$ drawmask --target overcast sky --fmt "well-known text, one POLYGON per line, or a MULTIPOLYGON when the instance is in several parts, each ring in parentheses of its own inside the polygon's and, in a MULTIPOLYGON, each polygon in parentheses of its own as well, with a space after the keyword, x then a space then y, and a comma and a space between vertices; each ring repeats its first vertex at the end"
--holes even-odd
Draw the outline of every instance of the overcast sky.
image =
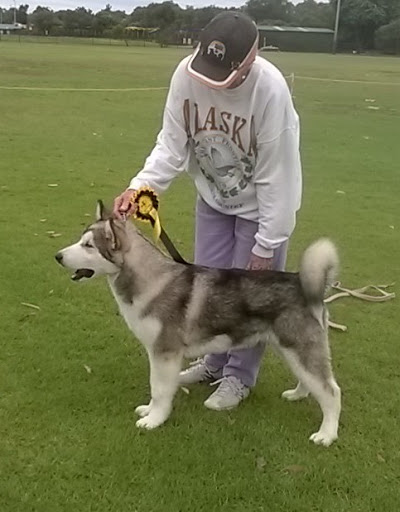
MULTIPOLYGON (((147 5, 152 2, 159 3, 164 0, 110 0, 109 2, 100 0, 37 0, 33 1, 25 0, 16 0, 17 6, 20 4, 30 4, 29 12, 31 12, 39 5, 51 8, 53 10, 74 9, 78 7, 83 6, 96 12, 104 8, 108 2, 112 6, 113 10, 123 10, 129 13, 133 11, 135 7, 147 5)), ((187 4, 194 7, 202 7, 212 5, 224 7, 238 7, 244 5, 247 0, 187 0, 179 1, 173 0, 184 8, 187 4)), ((0 0, 0 7, 7 7, 13 5, 13 0, 0 0)), ((290 0, 295 4, 303 0, 290 0)))

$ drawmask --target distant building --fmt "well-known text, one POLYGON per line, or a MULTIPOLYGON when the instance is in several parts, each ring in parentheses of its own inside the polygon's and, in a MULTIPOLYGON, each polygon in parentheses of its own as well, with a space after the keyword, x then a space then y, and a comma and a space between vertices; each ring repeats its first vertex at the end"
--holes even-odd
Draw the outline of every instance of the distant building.
POLYGON ((259 47, 267 49, 278 49, 282 51, 299 52, 331 52, 333 44, 334 30, 323 28, 294 27, 288 26, 270 26, 258 25, 259 37, 259 47))
POLYGON ((1 23, 0 26, 0 34, 9 34, 12 32, 23 29, 26 29, 26 25, 18 23, 6 24, 1 23))

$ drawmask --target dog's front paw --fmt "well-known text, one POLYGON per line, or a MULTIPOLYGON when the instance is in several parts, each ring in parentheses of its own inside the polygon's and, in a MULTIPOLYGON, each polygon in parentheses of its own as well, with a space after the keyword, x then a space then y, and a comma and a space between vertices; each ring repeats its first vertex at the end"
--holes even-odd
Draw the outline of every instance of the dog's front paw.
POLYGON ((308 392, 306 391, 300 390, 297 388, 293 389, 290 389, 283 392, 281 396, 287 400, 290 401, 295 401, 300 400, 308 396, 308 392))
POLYGON ((332 433, 321 431, 319 431, 311 435, 309 439, 318 445, 322 445, 327 447, 331 445, 338 437, 336 433, 332 433))
POLYGON ((156 428, 162 424, 165 420, 167 418, 164 418, 156 414, 150 413, 146 416, 141 418, 141 419, 136 422, 136 426, 139 428, 144 428, 148 430, 150 430, 156 428))
POLYGON ((141 417, 142 418, 150 414, 151 410, 151 404, 147 404, 149 405, 141 405, 135 408, 135 413, 141 417))

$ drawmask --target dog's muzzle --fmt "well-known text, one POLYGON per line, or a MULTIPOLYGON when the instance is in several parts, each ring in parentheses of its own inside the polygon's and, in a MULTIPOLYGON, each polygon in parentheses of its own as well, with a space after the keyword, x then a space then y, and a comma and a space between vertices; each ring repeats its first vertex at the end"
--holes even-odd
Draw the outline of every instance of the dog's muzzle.
MULTIPOLYGON (((82 268, 84 269, 77 269, 71 277, 72 280, 77 281, 81 280, 83 278, 87 278, 87 279, 91 278, 94 274, 94 270, 90 269, 82 268)), ((63 265, 63 256, 61 252, 60 252, 55 255, 56 260, 59 264, 63 265)))
POLYGON ((87 278, 87 279, 91 278, 94 274, 95 273, 93 270, 89 269, 79 269, 72 275, 71 279, 75 281, 78 281, 82 279, 83 278, 87 278))

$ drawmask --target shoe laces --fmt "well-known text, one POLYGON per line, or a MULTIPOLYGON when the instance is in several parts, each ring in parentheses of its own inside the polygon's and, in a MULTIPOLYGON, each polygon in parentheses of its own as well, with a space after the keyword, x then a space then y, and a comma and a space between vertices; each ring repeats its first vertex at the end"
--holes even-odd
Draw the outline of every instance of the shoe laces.
POLYGON ((218 396, 222 397, 232 393, 236 396, 244 397, 244 391, 246 388, 239 379, 233 376, 229 376, 227 377, 223 377, 211 383, 210 382, 210 386, 214 386, 220 384, 218 388, 215 393, 218 396))
MULTIPOLYGON (((189 362, 189 365, 188 371, 190 371, 189 368, 193 367, 194 368, 196 367, 203 368, 208 378, 213 379, 215 378, 214 374, 219 371, 218 370, 218 369, 211 367, 208 366, 203 358, 199 358, 193 361, 189 362)), ((221 379, 217 381, 220 383, 221 379)))

